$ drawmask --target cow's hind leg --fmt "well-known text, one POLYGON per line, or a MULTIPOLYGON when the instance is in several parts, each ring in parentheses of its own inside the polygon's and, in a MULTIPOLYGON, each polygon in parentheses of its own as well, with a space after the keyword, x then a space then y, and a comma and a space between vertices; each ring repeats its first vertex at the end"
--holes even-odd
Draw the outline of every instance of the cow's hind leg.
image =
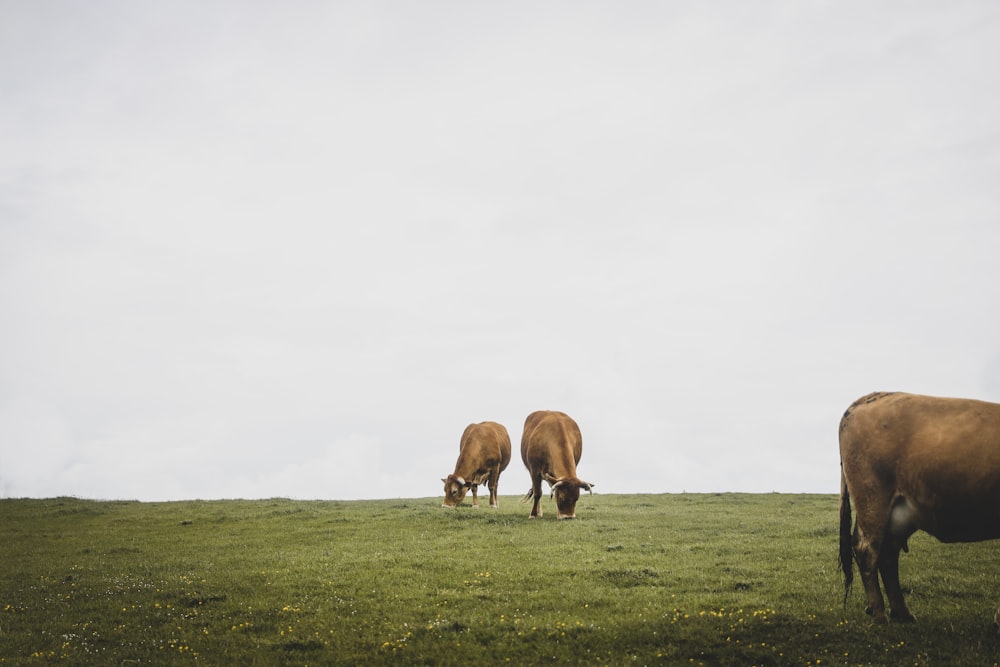
MULTIPOLYGON (((883 547, 892 552, 892 537, 888 533, 892 497, 870 486, 851 489, 857 512, 855 527, 852 540, 854 553, 865 590, 867 604, 866 611, 872 618, 875 623, 887 623, 885 603, 879 581, 880 569, 889 570, 888 565, 892 563, 892 555, 887 561, 883 561, 883 547)), ((893 580, 890 573, 890 579, 882 578, 888 588, 893 580)), ((850 479, 850 471, 845 470, 848 479, 850 479)), ((898 548, 895 556, 898 563, 898 548)))
POLYGON ((908 609, 905 603, 899 579, 899 560, 901 545, 893 539, 888 539, 882 547, 878 562, 878 569, 881 575, 890 607, 890 619, 895 622, 914 622, 916 619, 908 609))
POLYGON ((490 507, 498 510, 498 486, 499 470, 495 469, 490 474, 488 482, 488 486, 490 494, 490 507))
POLYGON ((867 604, 866 611, 876 623, 886 623, 885 605, 878 579, 879 573, 879 560, 880 544, 866 539, 861 531, 855 528, 854 535, 854 551, 858 566, 861 579, 865 589, 867 604))
POLYGON ((533 475, 532 480, 533 507, 529 518, 542 518, 542 510, 540 506, 542 491, 542 482, 541 473, 536 476, 533 475))

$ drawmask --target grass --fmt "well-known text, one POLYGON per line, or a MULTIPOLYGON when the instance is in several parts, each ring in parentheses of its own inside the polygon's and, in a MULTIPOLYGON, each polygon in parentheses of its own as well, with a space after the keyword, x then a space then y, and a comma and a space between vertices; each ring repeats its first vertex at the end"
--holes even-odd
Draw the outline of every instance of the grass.
POLYGON ((528 520, 528 507, 502 495, 500 509, 440 509, 440 499, 365 501, 191 501, 166 503, 102 502, 74 499, 0 500, 0 664, 412 665, 525 664, 698 665, 996 665, 1000 644, 991 626, 1000 586, 993 546, 984 544, 944 545, 918 533, 902 560, 901 574, 918 624, 874 627, 864 614, 860 584, 843 606, 842 580, 837 564, 837 497, 830 495, 682 495, 598 495, 581 498, 577 521, 557 522, 547 498, 544 519, 528 520))

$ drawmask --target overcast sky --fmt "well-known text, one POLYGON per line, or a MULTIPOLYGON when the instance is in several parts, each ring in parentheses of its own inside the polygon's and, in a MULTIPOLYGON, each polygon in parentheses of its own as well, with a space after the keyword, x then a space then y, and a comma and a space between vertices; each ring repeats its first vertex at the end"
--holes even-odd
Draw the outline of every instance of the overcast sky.
POLYGON ((838 419, 850 401, 877 389, 1000 400, 1000 11, 993 2, 105 2, 0 2, 0 497, 53 496, 153 500, 279 496, 347 499, 437 496, 456 460, 460 435, 469 422, 500 421, 512 435, 515 456, 500 481, 500 494, 523 494, 531 484, 518 453, 523 419, 535 409, 562 409, 578 420, 585 444, 578 473, 601 493, 722 491, 834 493, 839 489, 838 419))

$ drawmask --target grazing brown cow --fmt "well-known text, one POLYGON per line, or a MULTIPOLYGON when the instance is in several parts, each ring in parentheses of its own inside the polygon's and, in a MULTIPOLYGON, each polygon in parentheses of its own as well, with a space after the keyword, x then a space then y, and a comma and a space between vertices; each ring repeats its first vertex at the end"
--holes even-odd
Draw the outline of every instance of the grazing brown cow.
POLYGON ((916 530, 923 530, 943 542, 970 542, 1000 538, 1000 405, 969 399, 941 398, 901 393, 873 393, 855 401, 843 415, 839 429, 841 464, 840 539, 840 560, 845 579, 845 601, 853 579, 853 559, 856 559, 867 598, 867 610, 875 622, 886 623, 885 605, 877 577, 881 575, 894 621, 912 622, 916 620, 905 605, 898 574, 900 550, 907 551, 907 540, 916 530), (851 499, 857 516, 852 536, 851 529, 851 499))
POLYGON ((443 479, 445 497, 442 507, 453 508, 463 501, 470 487, 473 495, 472 507, 479 507, 478 503, 477 488, 479 484, 487 484, 489 491, 491 508, 498 508, 497 489, 500 474, 507 466, 511 458, 511 443, 506 427, 491 421, 467 426, 461 438, 459 455, 454 472, 443 479))
POLYGON ((575 507, 582 488, 592 493, 592 485, 577 478, 576 467, 582 455, 582 436, 577 423, 565 413, 553 411, 538 411, 529 415, 525 422, 521 447, 522 459, 531 476, 532 487, 521 502, 526 502, 534 497, 534 502, 530 517, 541 517, 541 483, 543 479, 551 484, 551 492, 556 501, 558 519, 575 519, 575 507))

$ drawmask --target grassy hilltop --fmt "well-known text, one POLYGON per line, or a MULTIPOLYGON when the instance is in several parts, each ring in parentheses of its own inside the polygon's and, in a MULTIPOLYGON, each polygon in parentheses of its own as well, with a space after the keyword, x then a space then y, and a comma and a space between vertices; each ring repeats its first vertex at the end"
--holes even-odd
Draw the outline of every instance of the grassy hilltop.
POLYGON ((830 495, 679 494, 582 496, 576 521, 556 522, 553 501, 544 499, 545 518, 530 520, 516 497, 501 496, 499 508, 441 510, 439 498, 373 501, 191 501, 166 503, 102 502, 73 499, 0 500, 0 664, 410 665, 528 664, 881 665, 997 664, 1000 647, 991 625, 1000 590, 995 544, 943 545, 922 533, 911 539, 911 553, 902 555, 901 575, 919 624, 873 627, 864 613, 860 582, 843 608, 842 578, 837 565, 837 497, 830 495))

